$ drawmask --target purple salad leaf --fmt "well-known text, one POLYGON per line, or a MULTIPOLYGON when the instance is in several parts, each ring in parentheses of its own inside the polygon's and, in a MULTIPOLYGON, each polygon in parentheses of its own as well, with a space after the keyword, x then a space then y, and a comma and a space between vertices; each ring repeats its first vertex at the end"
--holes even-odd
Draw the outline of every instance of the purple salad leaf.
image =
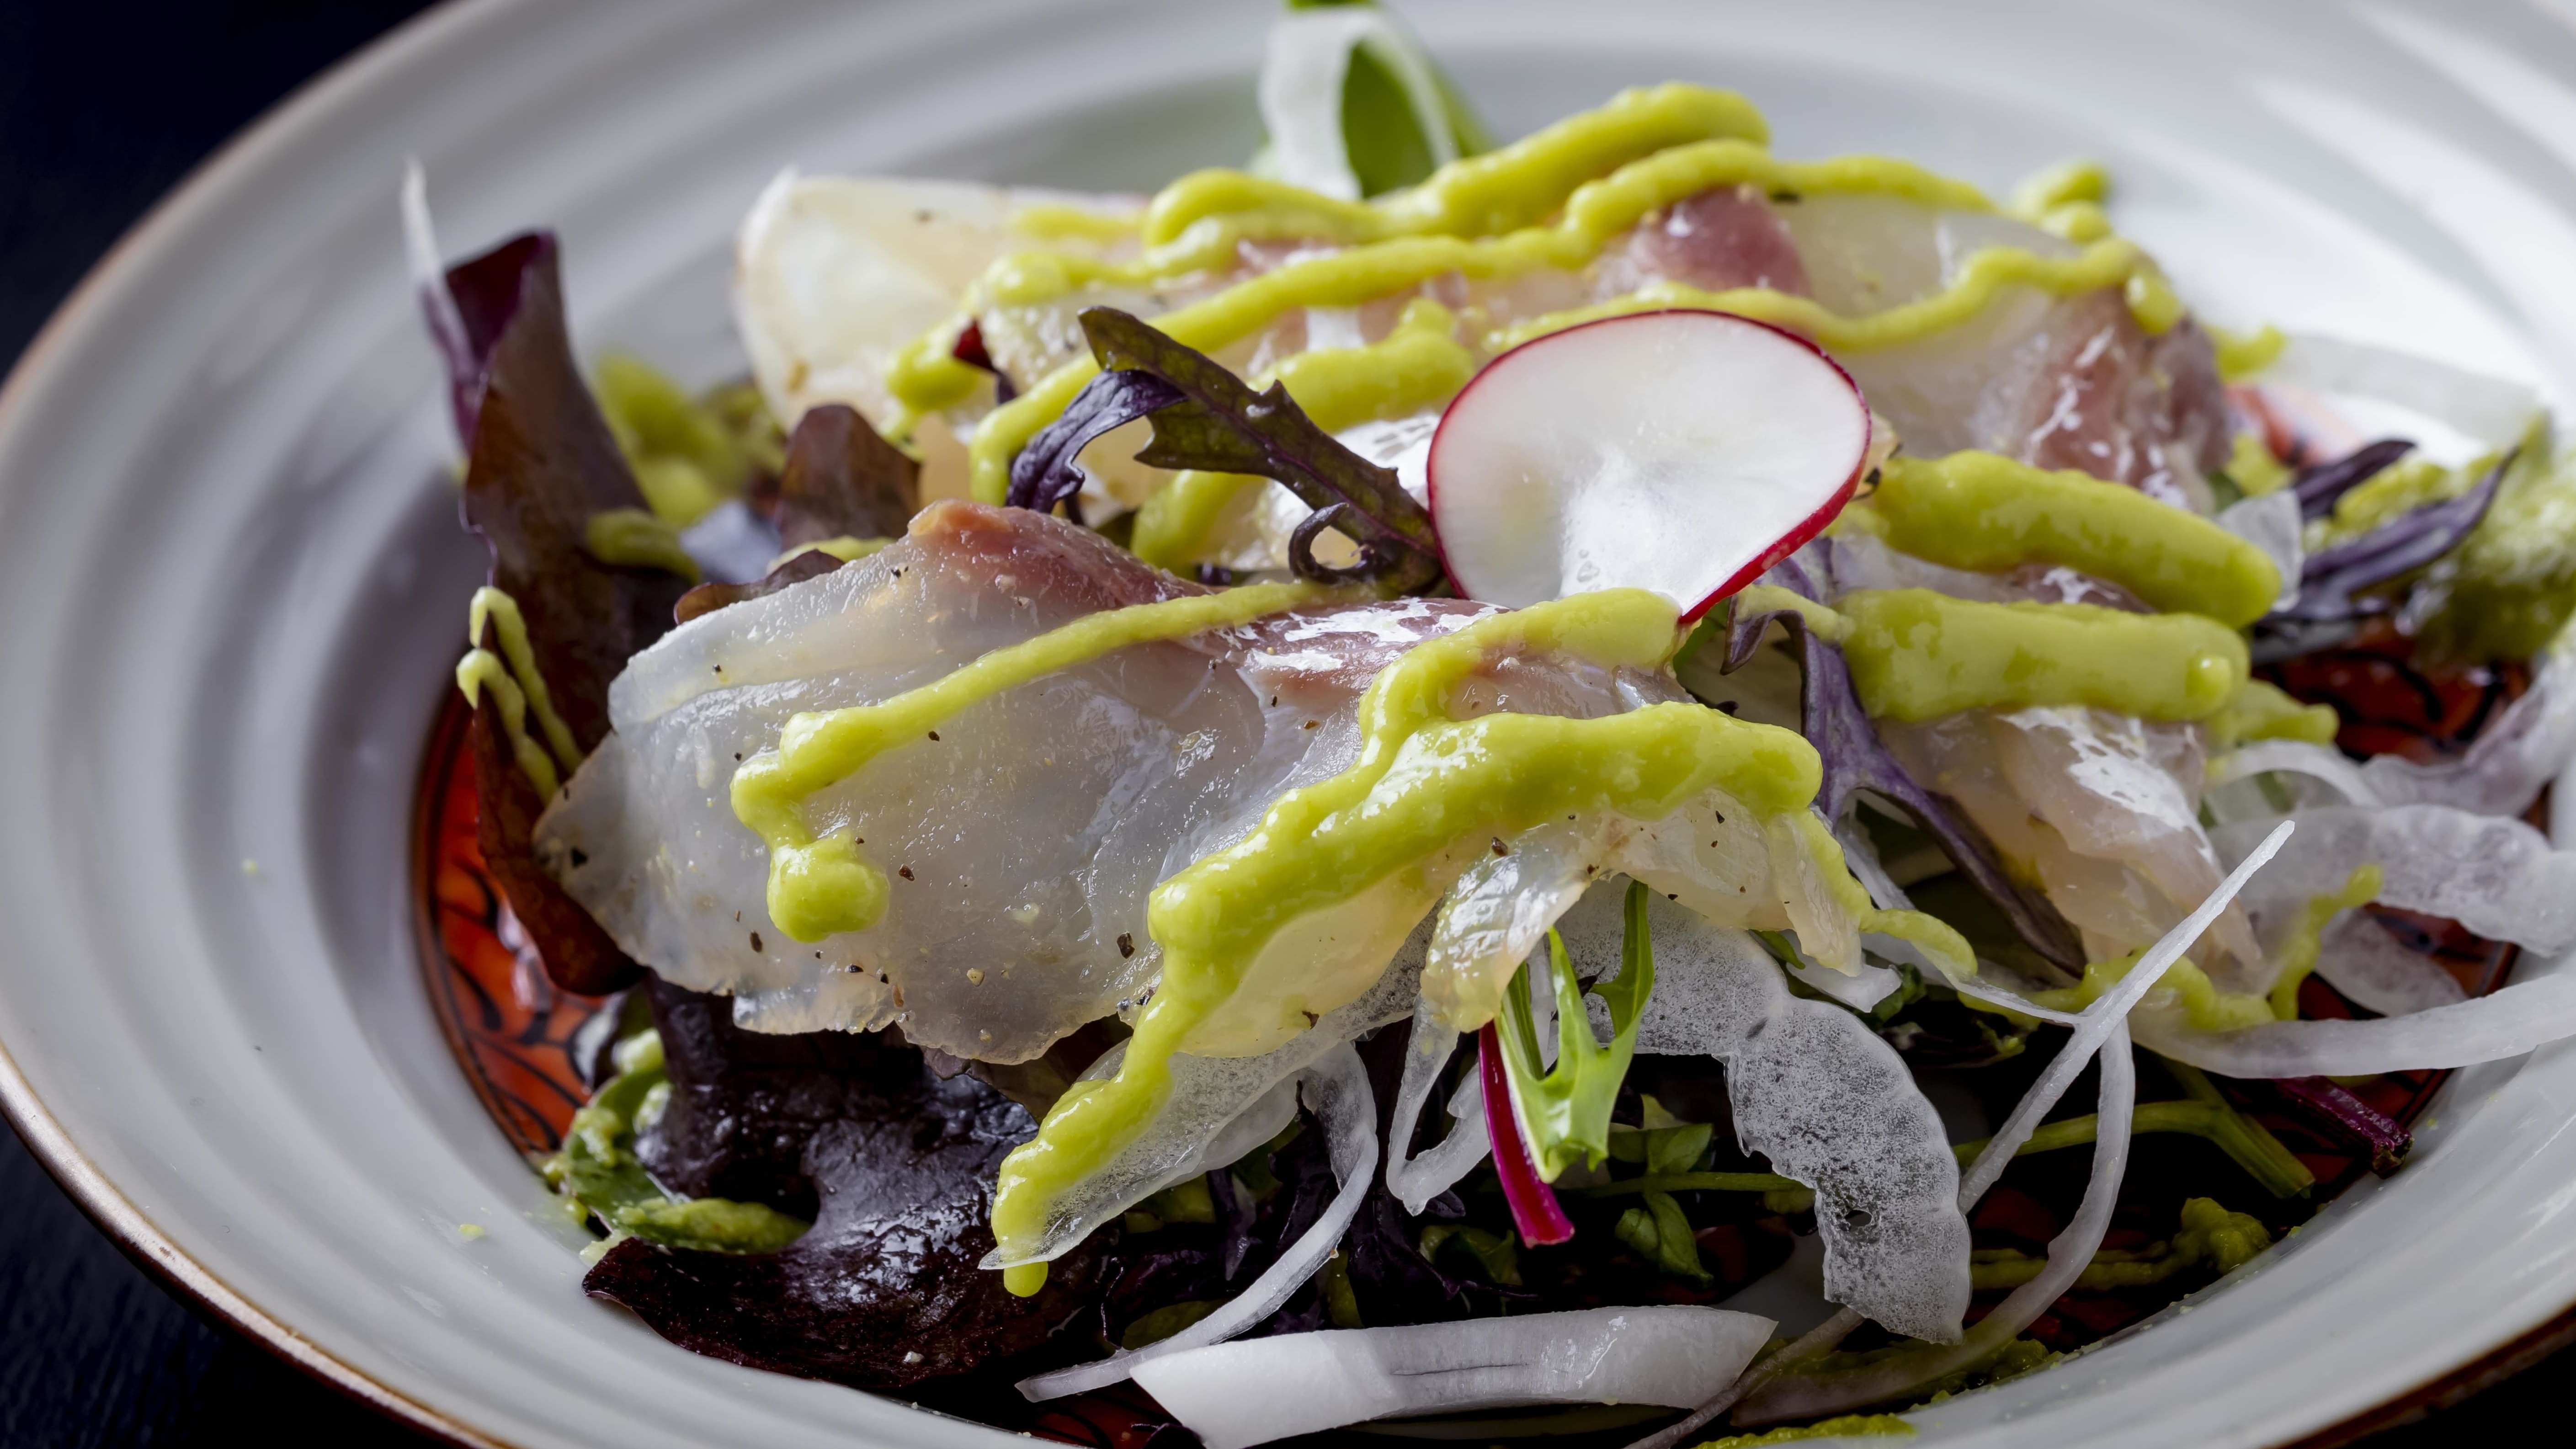
POLYGON ((1081 390, 1058 418, 1034 435, 1013 463, 1007 503, 1048 513, 1060 505, 1070 506, 1090 476, 1078 461, 1078 455, 1090 442, 1122 425, 1184 401, 1183 392, 1148 371, 1118 370, 1102 372, 1081 390))
POLYGON ((937 1078, 919 1053, 887 1033, 775 1036, 734 1030, 727 1001, 654 983, 653 999, 672 1087, 669 1107, 636 1148, 661 1183, 692 1195, 722 1195, 816 1216, 813 1228, 778 1253, 751 1255, 664 1248, 637 1238, 618 1243, 588 1273, 585 1290, 625 1305, 673 1343, 732 1362, 882 1391, 960 1375, 1031 1353, 1092 1300, 1101 1266, 1095 1242, 1054 1261, 1045 1290, 1023 1300, 975 1265, 993 1244, 987 1220, 1000 1159, 1035 1130, 1029 1113, 971 1077, 937 1078))
POLYGON ((470 449, 494 357, 504 333, 530 299, 530 286, 540 267, 552 268, 558 243, 551 232, 530 232, 514 237, 491 250, 447 270, 437 282, 422 283, 420 301, 432 340, 448 371, 452 419, 461 445, 470 449))
POLYGON ((2414 443, 2399 439, 2384 439, 2365 444, 2340 458, 2300 470, 2289 486, 2299 500, 2302 518, 2311 521, 2328 515, 2342 496, 2389 467, 2414 448, 2414 443))
POLYGON ((2508 450, 2471 489, 2454 498, 2418 507, 2357 539, 2306 556, 2298 595, 2290 604, 2266 616, 2254 626, 2252 656, 2255 663, 2270 663, 2334 645, 2352 636, 2361 620, 2394 610, 2396 599, 2364 596, 2364 592, 2433 563, 2462 544, 2484 519, 2517 452, 2508 450))
MULTIPOLYGON (((2042 958, 2069 971, 2082 972, 2086 960, 2075 930, 2043 895, 2019 883, 2004 868, 1985 835, 1944 797, 1920 785, 1886 749, 1859 701, 1841 650, 1808 629, 1804 617, 1793 609, 1751 612, 1738 608, 1730 619, 1724 670, 1731 672, 1750 660, 1768 623, 1778 619, 1797 643, 1805 670, 1800 702, 1802 731, 1819 754, 1823 777, 1816 804, 1830 822, 1843 823, 1861 790, 1873 791, 1906 810, 1978 890, 2001 910, 2018 936, 2042 958)), ((1774 566, 1762 580, 1814 601, 1820 592, 1804 565, 1793 557, 1774 566)))
POLYGON ((1124 312, 1096 306, 1080 314, 1086 334, 1104 371, 1082 390, 1058 422, 1041 431, 1013 465, 1011 503, 1048 509, 1079 491, 1083 475, 1073 458, 1089 440, 1137 416, 1151 416, 1155 436, 1135 457, 1150 466, 1256 475, 1275 479, 1315 510, 1293 537, 1288 561, 1299 577, 1326 582, 1369 580, 1399 592, 1425 589, 1442 574, 1436 534, 1428 513, 1404 492, 1394 472, 1363 459, 1312 422, 1278 384, 1258 394, 1226 368, 1124 312), (1348 570, 1324 566, 1313 555, 1312 544, 1328 528, 1343 533, 1360 546, 1361 560, 1348 570))
MULTIPOLYGON (((900 538, 918 507, 918 463, 884 440, 858 411, 839 403, 810 407, 788 439, 772 508, 781 543, 788 549, 841 537, 900 538)), ((784 558, 763 578, 742 584, 710 583, 691 588, 676 604, 676 620, 684 622, 726 605, 766 595, 840 567, 842 559, 810 548, 784 558)))
MULTIPOLYGON (((542 231, 513 239, 444 273, 466 347, 449 355, 451 391, 468 454, 461 506, 463 520, 491 549, 490 582, 516 600, 554 706, 585 753, 608 734, 607 687, 629 658, 668 630, 687 581, 657 569, 606 565, 587 552, 587 525, 597 512, 645 507, 645 501, 578 369, 566 327, 555 239, 542 231)), ((518 768, 492 710, 477 708, 473 734, 479 803, 478 837, 488 865, 558 987, 583 994, 602 994, 632 983, 639 970, 534 859, 530 834, 546 803, 518 768)))
POLYGON ((835 402, 809 408, 788 438, 776 501, 776 522, 782 542, 788 548, 839 537, 900 538, 919 507, 919 464, 883 438, 857 410, 835 402))

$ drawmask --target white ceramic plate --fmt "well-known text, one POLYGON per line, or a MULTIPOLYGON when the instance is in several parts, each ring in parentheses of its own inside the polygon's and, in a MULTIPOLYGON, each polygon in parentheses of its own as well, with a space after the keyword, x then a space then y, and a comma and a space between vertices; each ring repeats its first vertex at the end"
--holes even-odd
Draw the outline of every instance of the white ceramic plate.
MULTIPOLYGON (((460 251, 532 223, 563 230, 576 333, 586 350, 627 346, 707 382, 741 368, 725 319, 725 239, 745 203, 780 165, 1138 188, 1247 154, 1256 137, 1249 87, 1270 0, 958 0, 902 5, 826 0, 481 0, 433 13, 311 88, 196 176, 104 264, 27 356, 0 402, 0 917, 12 925, 0 966, 0 1090, 22 1129, 94 1211, 190 1290, 323 1375, 460 1439, 528 1444, 998 1444, 991 1430, 687 1354, 581 1292, 573 1238, 476 1104, 431 1019, 406 926, 406 837, 416 766, 482 555, 455 527, 439 386, 401 279, 394 191, 406 155, 424 160, 448 242, 460 251)), ((2576 5, 2261 5, 2242 0, 1770 6, 1618 0, 1415 0, 1408 12, 1506 135, 1600 101, 1618 85, 1676 77, 1740 87, 1769 110, 1784 154, 1884 148, 2002 187, 2031 166, 2082 153, 2114 164, 2121 218, 2216 321, 2307 327, 2406 346, 2576 394, 2576 5)), ((2275 1445, 2348 1419, 2533 1331, 2576 1303, 2576 1055, 2561 1049, 2460 1075, 2424 1126, 2415 1164, 2336 1203, 2314 1227, 2177 1314, 2054 1371, 1920 1415, 1926 1445, 2275 1445)))

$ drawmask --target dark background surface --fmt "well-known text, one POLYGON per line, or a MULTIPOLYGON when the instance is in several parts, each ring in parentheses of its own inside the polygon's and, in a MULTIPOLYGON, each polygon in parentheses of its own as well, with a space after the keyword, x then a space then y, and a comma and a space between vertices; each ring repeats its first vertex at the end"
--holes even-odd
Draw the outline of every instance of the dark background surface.
MULTIPOLYGON (((231 135, 328 65, 425 6, 415 0, 0 0, 0 359, 14 359, 81 275, 155 201, 231 135)), ((96 1231, 11 1134, 0 1133, 0 1446, 428 1443, 308 1379, 172 1298, 96 1231)), ((2556 1443, 2570 1437, 2555 1393, 2575 1361, 2563 1356, 2451 1410, 2369 1441, 2372 1449, 2404 1449, 2520 1439, 2516 1429, 2557 1419, 2556 1443)))

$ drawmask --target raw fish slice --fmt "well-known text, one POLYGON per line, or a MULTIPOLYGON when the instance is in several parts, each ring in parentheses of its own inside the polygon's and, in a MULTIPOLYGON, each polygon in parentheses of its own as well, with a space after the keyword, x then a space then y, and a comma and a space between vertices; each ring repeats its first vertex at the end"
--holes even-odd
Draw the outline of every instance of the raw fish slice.
MULTIPOLYGON (((1981 827, 2006 859, 2033 873, 2052 903, 2084 933, 2090 953, 2105 958, 2144 946, 2163 934, 2218 882, 2220 866, 2196 820, 2198 737, 2192 727, 2150 724, 2090 710, 2029 710, 2006 716, 1978 710, 1914 726, 1881 721, 1883 741, 1919 782, 1950 797, 1981 827)), ((2211 943, 2251 972, 2262 960, 2242 910, 2232 907, 2221 918, 2211 943)))
POLYGON ((1796 235, 1758 189, 1748 185, 1704 191, 1660 210, 1605 246, 1592 268, 1592 288, 1597 299, 1616 297, 1657 281, 1675 282, 1712 292, 1755 286, 1803 296, 1812 292, 1796 235))
MULTIPOLYGON (((1737 1134, 1744 1148, 1817 1192, 1817 1224, 1826 1244, 1825 1293, 1898 1333, 1941 1342, 1955 1341, 1969 1298, 1967 1224, 1958 1204, 1958 1168, 1941 1121, 1899 1057, 1863 1019, 1839 1007, 1792 996, 1779 968, 1753 939, 1657 895, 1647 906, 1657 969, 1655 987, 1639 1023, 1640 1052, 1717 1057, 1725 1063, 1737 1134)), ((1572 960, 1619 962, 1622 892, 1603 888, 1569 912, 1559 925, 1572 960)))
MULTIPOLYGON (((1079 1245, 1095 1229, 1165 1187, 1231 1163, 1273 1137, 1296 1115, 1295 1093, 1289 1082, 1333 1049, 1412 1013, 1429 929, 1427 920, 1376 984, 1356 1000, 1320 1018, 1313 1028, 1262 1056, 1221 1058, 1180 1055, 1172 1058, 1170 1093, 1153 1119, 1122 1150, 1053 1201, 1049 1230, 1021 1256, 1004 1261, 996 1252, 983 1266, 997 1268, 1017 1262, 1048 1260, 1079 1245)), ((1114 1076, 1126 1057, 1123 1042, 1092 1063, 1080 1080, 1097 1081, 1114 1076)))
POLYGON ((1591 883, 1621 872, 1641 880, 1657 895, 1725 928, 1791 930, 1805 954, 1830 972, 1854 976, 1863 970, 1858 924, 1821 875, 1835 863, 1819 857, 1789 816, 1764 820, 1721 791, 1712 790, 1658 821, 1637 821, 1614 815, 1550 822, 1516 837, 1465 867, 1443 904, 1423 975, 1423 1004, 1446 1029, 1475 1030, 1493 1018, 1506 983, 1591 883))
MULTIPOLYGON (((2013 286, 1974 319, 1928 337, 1884 348, 1837 353, 1877 410, 1917 454, 1932 456, 1977 447, 2050 468, 2070 467, 2129 484, 2180 506, 2208 511, 2205 472, 2224 463, 2229 440, 2228 416, 2208 337, 2187 320, 2155 338, 2138 326, 2116 288, 2059 298, 2026 286, 2013 286)), ((1819 195, 1776 208, 1795 239, 1818 301, 1848 316, 1874 312, 1933 294, 1981 247, 2014 246, 2045 256, 2073 256, 2075 245, 2008 217, 1878 196, 1819 195)))
MULTIPOLYGON (((1459 601, 1404 600, 1289 613, 1192 641, 1135 646, 984 701, 816 796, 809 808, 818 830, 850 830, 892 879, 889 916, 870 930, 799 944, 773 926, 765 905, 767 850, 732 814, 727 785, 738 762, 774 745, 793 713, 880 701, 938 678, 978 656, 1099 610, 1196 592, 1081 529, 1029 512, 950 502, 924 510, 903 542, 825 576, 701 617, 640 658, 612 693, 616 734, 579 772, 541 832, 550 865, 623 946, 681 985, 734 994, 738 1021, 757 1030, 871 1029, 899 1020, 914 1043, 996 1063, 1026 1060, 1080 1025, 1139 1001, 1159 967, 1144 908, 1155 883, 1241 834, 1280 793, 1340 771, 1357 748, 1352 706, 1368 678, 1412 644, 1491 612, 1459 601)), ((1194 1050, 1253 1055, 1280 1046, 1298 1009, 1330 1012, 1366 990, 1430 902, 1377 891, 1303 927, 1339 943, 1264 1011, 1203 1037, 1194 1050)), ((1670 692, 1651 678, 1506 655, 1469 683, 1466 706, 1610 715, 1670 692)), ((1436 860, 1425 878, 1433 892, 1446 884, 1436 860)))
MULTIPOLYGON (((828 402, 848 404, 881 429, 902 416, 885 379, 899 351, 953 317, 972 284, 1001 256, 1037 245, 1010 225, 1014 213, 1031 204, 1051 204, 1112 213, 1134 211, 1142 198, 1086 195, 966 182, 800 175, 793 168, 778 175, 754 203, 736 231, 735 322, 765 401, 782 426, 791 430, 809 407, 828 402)), ((1049 308, 994 319, 985 348, 1020 387, 1050 366, 1045 357, 1082 341, 1069 313, 1049 308)), ((965 488, 964 421, 925 419, 916 432, 926 497, 961 496, 965 488)), ((1045 242, 1046 248, 1107 257, 1136 250, 1132 241, 1116 246, 1063 237, 1045 242)), ((1157 312, 1167 303, 1137 292, 1120 304, 1157 312)), ((967 411, 990 407, 994 393, 986 387, 967 411)))

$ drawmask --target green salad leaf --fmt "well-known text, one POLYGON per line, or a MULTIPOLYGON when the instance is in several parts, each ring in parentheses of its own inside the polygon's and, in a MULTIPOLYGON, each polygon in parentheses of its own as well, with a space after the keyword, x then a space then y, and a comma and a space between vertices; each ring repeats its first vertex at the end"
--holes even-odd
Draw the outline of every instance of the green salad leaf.
POLYGON ((1654 965, 1646 918, 1647 894, 1644 885, 1632 881, 1625 902, 1622 967, 1615 981, 1591 989, 1607 1006, 1614 1036, 1606 1045, 1595 1038, 1581 987, 1558 932, 1548 932, 1548 966, 1557 1008, 1558 1052, 1554 1068, 1542 1069, 1534 1022, 1529 965, 1524 966, 1505 993, 1496 1033, 1533 1160, 1543 1178, 1551 1182, 1579 1157, 1595 1168, 1609 1158, 1611 1113, 1632 1060, 1639 1020, 1653 989, 1654 965))

